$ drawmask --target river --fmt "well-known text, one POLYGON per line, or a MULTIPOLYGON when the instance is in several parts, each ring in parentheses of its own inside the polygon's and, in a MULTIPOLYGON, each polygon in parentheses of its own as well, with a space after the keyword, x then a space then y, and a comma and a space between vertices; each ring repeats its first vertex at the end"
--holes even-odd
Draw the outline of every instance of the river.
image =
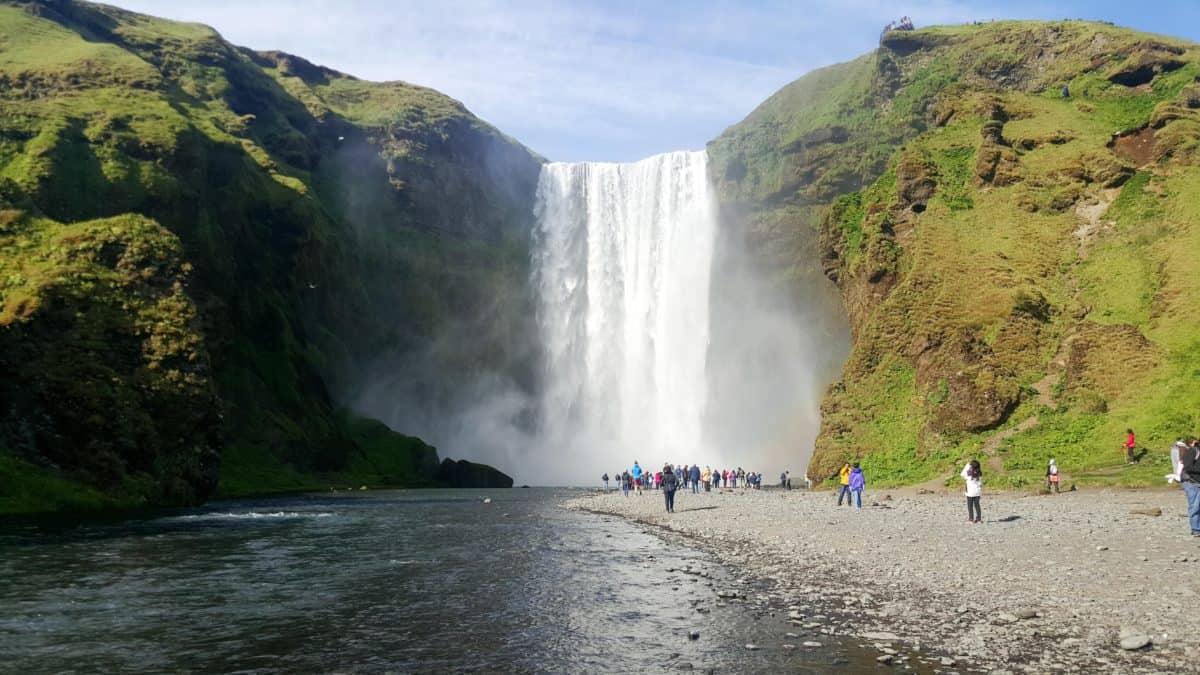
POLYGON ((580 491, 546 489, 373 491, 220 502, 189 510, 83 524, 21 524, 0 528, 0 671, 13 672, 452 672, 643 672, 688 670, 734 672, 856 672, 876 666, 872 652, 825 638, 823 649, 783 649, 790 628, 782 614, 716 597, 719 589, 753 597, 754 592, 700 551, 666 542, 653 533, 614 518, 564 510, 559 503, 580 491))

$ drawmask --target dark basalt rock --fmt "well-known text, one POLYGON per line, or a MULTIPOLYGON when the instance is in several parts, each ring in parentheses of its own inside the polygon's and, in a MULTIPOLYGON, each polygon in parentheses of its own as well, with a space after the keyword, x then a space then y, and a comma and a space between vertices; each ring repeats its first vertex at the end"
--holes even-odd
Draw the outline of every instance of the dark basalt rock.
POLYGON ((435 480, 449 487, 462 488, 512 488, 514 479, 490 466, 461 460, 444 459, 434 476, 435 480))

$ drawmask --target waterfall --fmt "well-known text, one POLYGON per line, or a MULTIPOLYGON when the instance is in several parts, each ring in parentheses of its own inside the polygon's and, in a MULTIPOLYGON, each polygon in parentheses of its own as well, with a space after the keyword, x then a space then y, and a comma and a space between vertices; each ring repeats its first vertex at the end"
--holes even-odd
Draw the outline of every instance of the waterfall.
POLYGON ((589 445, 624 463, 645 453, 646 461, 686 461, 703 448, 708 388, 707 367, 710 321, 710 282, 716 231, 716 206, 708 184, 706 155, 702 152, 674 152, 629 164, 591 163, 550 163, 543 168, 538 187, 533 272, 545 361, 542 417, 549 437, 578 448, 589 445))

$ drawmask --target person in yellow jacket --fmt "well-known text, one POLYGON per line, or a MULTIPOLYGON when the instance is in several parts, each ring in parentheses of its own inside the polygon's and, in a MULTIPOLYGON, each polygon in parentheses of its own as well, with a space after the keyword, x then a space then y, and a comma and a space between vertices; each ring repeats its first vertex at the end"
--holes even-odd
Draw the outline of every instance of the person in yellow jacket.
POLYGON ((701 474, 701 480, 704 487, 705 492, 709 492, 711 488, 711 484, 712 472, 710 467, 706 466, 701 474))
POLYGON ((851 506, 850 481, 850 477, 852 469, 850 463, 846 462, 839 472, 839 487, 838 506, 842 506, 843 497, 845 497, 847 506, 851 506))

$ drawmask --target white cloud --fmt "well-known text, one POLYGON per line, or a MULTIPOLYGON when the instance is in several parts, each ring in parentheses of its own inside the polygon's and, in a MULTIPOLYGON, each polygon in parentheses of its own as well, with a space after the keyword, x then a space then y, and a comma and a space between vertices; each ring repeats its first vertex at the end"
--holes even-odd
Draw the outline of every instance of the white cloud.
MULTIPOLYGON (((894 17, 893 3, 882 0, 856 0, 801 4, 774 0, 753 6, 721 0, 661 5, 634 2, 568 3, 539 0, 467 0, 437 3, 307 0, 262 0, 252 3, 230 0, 115 0, 116 4, 134 10, 213 25, 230 41, 258 49, 281 49, 370 80, 398 79, 430 86, 459 99, 480 116, 550 158, 562 160, 629 160, 670 149, 699 148, 784 84, 813 67, 854 57, 874 46, 879 27, 894 17)), ((926 0, 910 11, 921 23, 960 22, 982 16, 961 0, 926 0)))

